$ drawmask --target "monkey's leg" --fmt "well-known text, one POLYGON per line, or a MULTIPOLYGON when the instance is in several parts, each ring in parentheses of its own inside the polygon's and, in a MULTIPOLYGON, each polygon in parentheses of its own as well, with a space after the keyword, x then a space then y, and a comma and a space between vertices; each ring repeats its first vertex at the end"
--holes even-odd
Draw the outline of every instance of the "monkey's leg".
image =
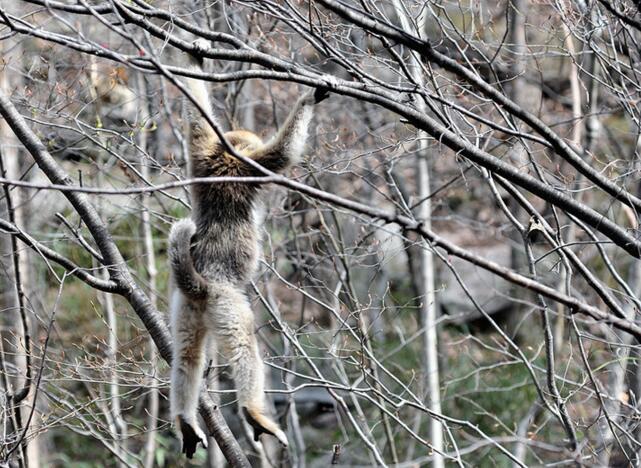
POLYGON ((216 338, 219 350, 223 356, 231 364, 233 377, 237 392, 238 402, 248 422, 253 426, 256 441, 261 433, 273 434, 284 446, 288 444, 287 438, 276 422, 271 419, 267 412, 264 390, 264 365, 260 356, 254 328, 254 317, 247 297, 239 287, 227 283, 213 286, 211 290, 216 293, 210 296, 207 316, 211 318, 211 326, 216 338))
POLYGON ((171 307, 171 321, 173 341, 173 357, 171 369, 171 379, 170 398, 172 418, 180 429, 183 445, 182 449, 189 459, 193 457, 199 441, 207 447, 207 437, 200 428, 197 419, 198 401, 206 358, 207 329, 204 323, 203 311, 199 310, 183 298, 181 292, 173 291, 171 307))

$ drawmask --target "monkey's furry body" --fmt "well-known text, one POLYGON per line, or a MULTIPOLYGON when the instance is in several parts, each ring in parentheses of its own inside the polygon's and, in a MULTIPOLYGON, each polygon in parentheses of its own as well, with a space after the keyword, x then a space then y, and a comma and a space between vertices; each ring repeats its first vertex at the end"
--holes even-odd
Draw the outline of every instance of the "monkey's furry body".
MULTIPOLYGON (((264 369, 255 334, 254 316, 244 289, 257 269, 260 247, 260 224, 256 203, 259 188, 254 184, 225 182, 195 185, 192 192, 193 211, 191 219, 181 220, 173 225, 169 239, 169 256, 174 286, 171 298, 171 327, 174 341, 170 398, 172 416, 182 433, 184 452, 191 458, 199 441, 206 446, 207 440, 197 421, 197 410, 209 337, 213 338, 224 363, 230 364, 240 406, 249 423, 253 426, 256 438, 262 433, 270 433, 287 446, 287 436, 267 414, 264 391, 264 369)), ((253 133, 241 130, 224 133, 225 138, 235 151, 274 171, 281 171, 297 161, 302 152, 312 116, 312 106, 326 97, 326 90, 316 90, 301 97, 277 135, 265 144, 253 133)), ((193 177, 262 175, 258 169, 228 153, 207 120, 200 115, 191 121, 191 152, 193 177)), ((191 78, 188 82, 192 94, 204 109, 210 110, 209 99, 203 82, 191 78)))

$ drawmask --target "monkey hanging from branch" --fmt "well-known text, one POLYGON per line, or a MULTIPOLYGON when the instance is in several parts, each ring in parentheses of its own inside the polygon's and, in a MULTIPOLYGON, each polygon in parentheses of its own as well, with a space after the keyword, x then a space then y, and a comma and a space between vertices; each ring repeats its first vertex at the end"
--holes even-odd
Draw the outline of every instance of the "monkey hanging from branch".
MULTIPOLYGON (((260 220, 257 198, 260 188, 255 184, 226 182, 193 185, 192 196, 193 209, 191 219, 183 219, 173 224, 169 237, 169 258, 173 282, 170 304, 171 326, 173 341, 170 399, 172 417, 181 433, 184 453, 191 459, 199 441, 207 447, 207 437, 200 428, 197 419, 198 400, 204 373, 208 338, 212 336, 220 354, 230 364, 240 409, 253 429, 256 441, 261 433, 272 434, 286 447, 288 437, 268 414, 264 391, 265 372, 255 333, 254 316, 244 289, 256 271, 260 252, 260 220)), ((229 131, 223 135, 235 152, 274 172, 280 172, 297 163, 303 151, 313 113, 313 106, 328 97, 328 88, 317 88, 299 98, 283 125, 274 137, 265 143, 254 133, 244 130, 229 131)), ((230 176, 261 176, 260 170, 229 153, 202 112, 195 112, 191 119, 190 157, 193 177, 230 176)), ((202 109, 211 110, 210 100, 204 81, 190 78, 187 83, 191 93, 202 109)), ((208 48, 207 41, 199 40, 194 45, 201 50, 208 48)), ((202 70, 202 61, 192 56, 193 66, 202 70)))

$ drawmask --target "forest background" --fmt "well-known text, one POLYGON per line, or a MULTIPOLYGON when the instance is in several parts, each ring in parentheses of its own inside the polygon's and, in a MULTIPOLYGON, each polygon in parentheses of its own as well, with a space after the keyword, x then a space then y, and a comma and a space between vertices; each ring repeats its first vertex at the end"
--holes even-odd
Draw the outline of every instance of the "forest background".
POLYGON ((292 443, 286 450, 266 436, 256 443, 236 409, 234 389, 224 363, 212 356, 200 410, 212 442, 196 454, 193 464, 212 466, 518 466, 631 466, 641 462, 641 371, 640 358, 641 240, 639 236, 641 126, 641 12, 631 0, 530 1, 296 0, 234 1, 62 0, 0 0, 0 310, 0 465, 5 466, 174 466, 185 464, 168 415, 167 236, 171 223, 190 214, 188 150, 189 101, 180 82, 193 75, 209 82, 216 116, 225 128, 248 128, 267 138, 276 131, 298 96, 308 88, 327 87, 332 97, 317 106, 303 162, 286 175, 260 177, 265 218, 260 272, 249 287, 273 410, 292 443), (188 53, 202 55, 206 72, 194 74, 186 65, 188 53), (211 44, 205 51, 193 46, 198 37, 211 44))

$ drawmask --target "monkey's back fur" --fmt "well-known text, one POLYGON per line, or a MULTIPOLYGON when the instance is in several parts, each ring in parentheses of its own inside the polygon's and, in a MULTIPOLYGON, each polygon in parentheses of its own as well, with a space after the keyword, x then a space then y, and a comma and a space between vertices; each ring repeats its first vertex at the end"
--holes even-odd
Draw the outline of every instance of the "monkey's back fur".
MULTIPOLYGON (((196 416, 208 341, 212 337, 223 360, 231 367, 239 404, 246 419, 253 426, 255 440, 262 433, 273 434, 282 444, 287 445, 286 435, 268 414, 264 392, 264 369, 255 334, 254 316, 244 289, 256 271, 260 249, 260 222, 257 205, 258 185, 249 183, 221 182, 195 185, 192 190, 193 213, 191 219, 180 220, 172 227, 169 238, 169 256, 174 287, 171 297, 171 326, 174 339, 170 399, 172 415, 182 434, 184 452, 191 458, 199 441, 207 446, 207 438, 200 428, 196 416)), ((307 93, 297 101, 279 132, 267 144, 251 132, 240 130, 225 133, 224 137, 235 152, 272 171, 281 171, 297 161, 302 153, 312 115, 312 107, 327 96, 327 89, 307 93)), ((206 118, 196 115, 192 121, 190 144, 193 177, 242 177, 263 175, 259 169, 228 152, 206 118)), ((210 109, 207 92, 202 81, 191 79, 187 81, 201 109, 210 109)))
MULTIPOLYGON (((172 299, 172 310, 181 310, 182 314, 174 314, 173 327, 176 352, 180 353, 173 370, 172 400, 175 408, 188 408, 192 401, 197 401, 200 384, 197 380, 205 363, 204 351, 207 347, 207 330, 212 331, 222 362, 230 364, 238 396, 238 403, 255 429, 256 437, 262 432, 272 433, 286 446, 288 440, 276 423, 268 417, 264 402, 264 371, 255 335, 254 315, 243 289, 256 271, 260 248, 260 238, 256 200, 258 186, 247 184, 225 182, 195 186, 193 192, 193 219, 182 220, 175 224, 170 234, 170 257, 174 280, 178 286, 172 299)), ((193 175, 197 177, 223 177, 248 175, 247 165, 225 152, 222 144, 194 125, 191 150, 193 175)), ((230 132, 225 136, 238 152, 242 153, 263 142, 248 132, 230 132)), ((194 432, 191 444, 194 448, 198 440, 206 441, 196 422, 188 416, 177 414, 181 427, 187 424, 194 432)))
MULTIPOLYGON (((212 280, 226 280, 245 284, 250 280, 256 269, 258 258, 260 240, 256 202, 258 187, 252 184, 226 182, 206 185, 202 184, 193 187, 193 218, 196 223, 196 236, 193 248, 193 257, 196 268, 204 278, 212 280)), ((194 177, 241 177, 247 175, 249 171, 246 164, 225 152, 222 144, 205 136, 201 136, 192 142, 192 168, 194 177)), ((240 154, 246 153, 254 144, 261 145, 261 139, 248 132, 228 132, 225 136, 240 154), (240 140, 239 135, 251 136, 251 145, 240 140)), ((194 126, 192 132, 196 132, 199 128, 194 126)))

